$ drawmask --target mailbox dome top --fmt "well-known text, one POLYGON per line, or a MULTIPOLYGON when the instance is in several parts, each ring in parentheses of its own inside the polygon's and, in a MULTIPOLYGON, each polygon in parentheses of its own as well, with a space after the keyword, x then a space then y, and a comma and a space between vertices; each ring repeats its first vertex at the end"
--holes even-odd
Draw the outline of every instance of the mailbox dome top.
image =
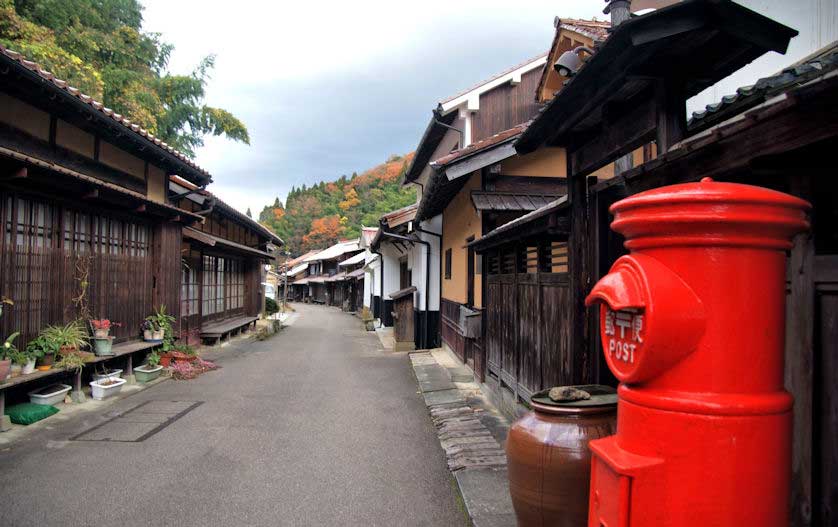
POLYGON ((671 185, 643 192, 614 203, 609 210, 616 216, 611 228, 627 237, 626 247, 632 249, 679 245, 731 245, 781 249, 791 248, 791 237, 809 228, 806 216, 812 205, 802 199, 767 188, 736 183, 718 182, 705 178, 699 182, 671 185))

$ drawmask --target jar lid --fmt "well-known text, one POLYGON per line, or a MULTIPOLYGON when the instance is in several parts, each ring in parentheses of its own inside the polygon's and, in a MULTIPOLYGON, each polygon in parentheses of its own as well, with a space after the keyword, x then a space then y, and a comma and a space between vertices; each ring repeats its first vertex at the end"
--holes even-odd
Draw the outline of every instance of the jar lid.
POLYGON ((614 407, 617 403, 617 393, 615 389, 609 386, 603 385, 574 385, 567 388, 573 388, 590 393, 590 398, 573 401, 555 401, 549 397, 549 389, 538 392, 532 395, 530 400, 534 408, 543 407, 559 410, 562 409, 573 409, 580 410, 588 408, 592 410, 604 407, 614 407))

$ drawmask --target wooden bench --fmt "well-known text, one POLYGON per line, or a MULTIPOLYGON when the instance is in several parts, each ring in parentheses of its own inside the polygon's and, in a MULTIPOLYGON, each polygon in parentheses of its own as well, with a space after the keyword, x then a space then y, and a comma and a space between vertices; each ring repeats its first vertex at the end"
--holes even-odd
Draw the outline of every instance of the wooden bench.
MULTIPOLYGON (((129 341, 124 343, 114 344, 112 348, 112 354, 90 358, 85 364, 85 368, 95 367, 97 364, 117 358, 127 356, 127 364, 124 372, 125 376, 133 375, 133 353, 152 349, 160 345, 160 342, 129 341)), ((10 378, 0 383, 0 432, 8 430, 9 425, 3 418, 5 407, 5 391, 13 387, 31 383, 43 379, 67 375, 68 370, 55 367, 46 371, 36 371, 30 374, 10 378)), ((80 394, 83 369, 75 373, 74 391, 80 394)))
POLYGON ((201 336, 202 340, 214 340, 217 344, 224 336, 228 336, 241 330, 246 331, 250 325, 254 325, 258 318, 254 316, 241 316, 204 325, 201 331, 201 336))

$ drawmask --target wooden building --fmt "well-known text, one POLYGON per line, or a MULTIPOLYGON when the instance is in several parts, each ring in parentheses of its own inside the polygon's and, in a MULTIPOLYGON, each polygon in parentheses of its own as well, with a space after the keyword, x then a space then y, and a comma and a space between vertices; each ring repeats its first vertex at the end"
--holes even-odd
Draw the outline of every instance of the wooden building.
POLYGON ((358 239, 341 241, 321 251, 316 252, 302 261, 308 265, 307 275, 294 283, 308 286, 308 298, 310 302, 333 306, 342 306, 347 294, 342 283, 346 277, 346 273, 339 268, 338 264, 361 251, 358 239))
MULTIPOLYGON (((406 174, 406 183, 416 182, 421 186, 422 194, 416 217, 417 222, 439 222, 441 263, 440 323, 441 341, 483 378, 485 356, 480 319, 485 313, 485 268, 468 245, 496 227, 545 205, 566 193, 566 158, 563 148, 545 149, 525 158, 517 155, 513 144, 559 86, 550 60, 564 51, 581 46, 592 47, 606 38, 609 24, 604 22, 566 19, 557 21, 554 41, 549 52, 489 79, 462 93, 441 102, 418 148, 413 164, 406 174)), ((604 177, 612 175, 611 167, 604 167, 600 172, 604 177)))
POLYGON ((282 244, 282 240, 271 231, 225 203, 212 194, 176 176, 170 176, 169 197, 179 208, 199 214, 205 218, 202 223, 184 227, 180 246, 181 268, 179 327, 181 338, 191 343, 215 339, 253 323, 264 308, 264 290, 262 284, 265 274, 265 265, 272 261, 274 248, 282 244))
MULTIPOLYGON (((686 120, 686 100, 769 51, 784 52, 795 31, 729 1, 696 0, 677 4, 630 20, 618 26, 581 70, 569 81, 516 142, 516 150, 525 157, 548 147, 564 147, 568 152, 568 196, 498 228, 471 245, 504 280, 520 279, 531 254, 539 264, 557 243, 568 243, 567 311, 557 316, 548 310, 542 293, 537 320, 527 319, 519 307, 529 299, 527 292, 513 295, 518 312, 507 312, 498 304, 498 313, 489 317, 487 337, 503 350, 504 339, 561 338, 558 364, 562 383, 615 382, 603 362, 598 339, 598 310, 586 309, 582 302, 592 286, 624 251, 621 238, 609 229, 608 207, 621 198, 664 185, 693 181, 706 177, 769 187, 802 197, 813 203, 812 232, 798 236, 788 259, 786 339, 786 388, 795 396, 792 480, 792 526, 834 526, 838 499, 838 455, 832 439, 838 432, 838 393, 835 380, 838 273, 838 243, 834 227, 838 221, 838 187, 821 167, 829 166, 838 138, 838 64, 834 46, 740 90, 686 120), (653 149, 656 155, 606 181, 591 176, 595 170, 638 148, 653 149), (501 325, 516 324, 528 328, 509 335, 501 325), (516 323, 509 322, 506 316, 519 317, 516 323)), ((540 369, 522 360, 509 366, 526 375, 540 369)), ((730 301, 747 303, 746 291, 730 301)), ((555 361, 556 357, 535 354, 534 358, 555 361)))
MULTIPOLYGON (((121 324, 113 330, 118 344, 139 337, 141 321, 157 307, 164 305, 187 333, 201 332, 201 323, 237 314, 256 316, 261 310, 261 279, 257 262, 270 258, 268 243, 278 245, 283 242, 214 198, 202 205, 184 206, 183 196, 174 190, 169 176, 176 174, 184 186, 211 197, 201 189, 211 182, 210 175, 159 139, 11 50, 0 46, 0 215, 3 219, 3 235, 0 240, 0 294, 15 301, 0 320, 0 330, 4 336, 20 330, 20 347, 47 325, 63 323, 81 317, 106 318, 121 324), (194 314, 202 302, 200 278, 185 272, 192 231, 202 238, 204 246, 215 245, 214 254, 231 262, 213 266, 213 272, 225 282, 213 290, 213 316, 196 319, 181 316, 184 307, 194 314)), ((189 266, 200 275, 203 263, 200 258, 189 266)))

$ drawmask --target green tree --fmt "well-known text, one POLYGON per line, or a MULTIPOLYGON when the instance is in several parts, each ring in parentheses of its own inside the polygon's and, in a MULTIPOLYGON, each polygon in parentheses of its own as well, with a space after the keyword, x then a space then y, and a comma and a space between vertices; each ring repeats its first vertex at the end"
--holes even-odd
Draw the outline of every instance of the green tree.
POLYGON ((203 138, 210 134, 250 144, 246 126, 229 111, 204 104, 205 91, 216 58, 211 55, 202 60, 192 73, 181 75, 171 74, 167 69, 172 46, 162 41, 160 34, 142 31, 142 7, 137 0, 0 0, 0 44, 20 52, 68 82, 190 156, 203 144, 203 138))

